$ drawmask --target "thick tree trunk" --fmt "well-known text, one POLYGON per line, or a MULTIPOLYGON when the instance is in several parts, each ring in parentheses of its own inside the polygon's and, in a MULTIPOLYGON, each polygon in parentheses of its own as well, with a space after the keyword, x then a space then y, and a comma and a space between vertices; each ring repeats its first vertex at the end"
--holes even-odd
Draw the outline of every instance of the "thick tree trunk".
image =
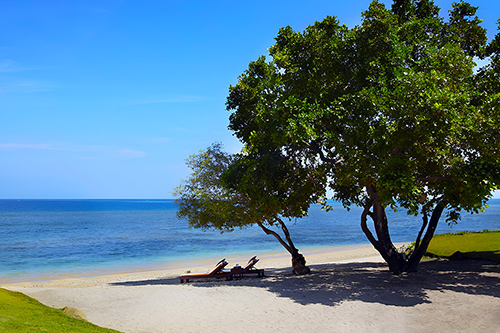
POLYGON ((405 262, 403 255, 398 252, 391 240, 389 233, 386 214, 385 215, 385 210, 378 202, 373 204, 374 212, 366 212, 369 207, 365 207, 365 212, 363 213, 361 226, 363 231, 374 247, 381 255, 388 265, 391 273, 398 275, 402 273, 404 268, 405 262), (368 215, 372 218, 377 236, 378 239, 375 238, 366 225, 366 215, 368 215))
POLYGON ((378 194, 373 186, 367 186, 367 190, 372 198, 371 202, 365 206, 365 209, 362 215, 361 226, 363 231, 374 247, 381 255, 387 263, 391 272, 396 275, 402 274, 404 268, 405 262, 404 256, 398 252, 391 240, 388 227, 387 217, 385 213, 385 208, 380 203, 378 199, 378 194), (367 216, 369 216, 373 219, 377 240, 373 235, 366 225, 367 216), (369 211, 372 206, 373 208, 373 212, 369 211))
POLYGON ((304 255, 300 254, 298 250, 294 245, 287 227, 281 220, 278 220, 281 228, 285 236, 286 242, 281 237, 278 233, 264 226, 261 222, 257 222, 257 223, 267 235, 273 235, 292 256, 292 268, 295 275, 301 275, 308 274, 310 271, 309 267, 306 266, 306 261, 304 255))
POLYGON ((419 264, 423 256, 426 252, 429 244, 433 236, 439 220, 443 211, 446 206, 446 203, 442 202, 437 204, 433 211, 430 221, 429 221, 427 230, 421 242, 415 244, 415 248, 413 252, 406 263, 404 269, 405 272, 416 272, 419 264))
POLYGON ((374 247, 381 255, 387 263, 391 272, 396 275, 406 272, 416 272, 421 259, 425 253, 432 238, 442 213, 447 204, 444 201, 437 204, 433 211, 430 221, 427 221, 427 217, 425 214, 423 220, 423 225, 418 235, 414 251, 407 260, 402 253, 399 253, 392 242, 389 234, 388 223, 384 208, 379 202, 377 192, 373 186, 367 186, 367 190, 371 197, 371 201, 366 205, 361 217, 361 228, 374 247), (376 239, 367 226, 367 218, 369 215, 373 221, 377 237, 376 239), (420 240, 420 238, 427 226, 424 237, 420 240), (369 210, 373 207, 373 211, 369 210))
POLYGON ((305 258, 302 254, 301 255, 297 249, 294 249, 292 255, 292 264, 293 272, 297 275, 302 275, 310 273, 310 268, 306 266, 306 262, 305 258))

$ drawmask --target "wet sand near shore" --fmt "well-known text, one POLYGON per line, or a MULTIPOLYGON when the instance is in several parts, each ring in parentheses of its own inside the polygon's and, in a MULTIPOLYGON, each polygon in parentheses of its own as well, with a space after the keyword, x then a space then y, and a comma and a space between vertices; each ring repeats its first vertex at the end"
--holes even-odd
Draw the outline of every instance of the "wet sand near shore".
MULTIPOLYGON (((138 277, 174 277, 189 271, 198 272, 209 271, 221 258, 214 257, 213 259, 192 259, 167 262, 163 265, 159 264, 152 267, 146 265, 142 266, 140 264, 128 266, 117 270, 102 270, 86 271, 82 273, 63 273, 56 275, 48 275, 12 278, 0 278, 0 286, 25 286, 88 285, 95 285, 116 279, 121 280, 129 280, 138 277)), ((322 247, 305 249, 301 251, 305 256, 308 264, 335 262, 343 260, 363 259, 369 257, 379 257, 377 251, 370 245, 354 245, 352 246, 322 247)), ((283 268, 291 266, 291 256, 284 250, 261 252, 257 256, 260 260, 257 266, 263 268, 283 268)), ((230 255, 225 257, 231 267, 237 264, 243 267, 254 254, 246 255, 230 255)))

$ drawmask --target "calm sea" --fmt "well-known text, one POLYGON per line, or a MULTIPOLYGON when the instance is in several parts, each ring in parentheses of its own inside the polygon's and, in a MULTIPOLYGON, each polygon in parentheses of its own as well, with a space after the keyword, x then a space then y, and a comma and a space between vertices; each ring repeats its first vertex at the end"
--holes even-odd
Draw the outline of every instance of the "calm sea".
MULTIPOLYGON (((221 257, 239 254, 258 254, 265 251, 285 251, 273 236, 266 236, 258 226, 227 233, 189 229, 187 221, 177 219, 173 200, 0 200, 0 282, 27 279, 32 277, 82 273, 92 274, 97 271, 116 271, 127 267, 152 268, 163 268, 170 263, 190 259, 212 259, 217 260, 221 257)), ((327 213, 314 205, 306 218, 294 220, 288 223, 295 245, 302 250, 309 248, 369 244, 359 226, 361 208, 355 208, 348 212, 336 203, 333 211, 327 213)), ((464 231, 474 231, 486 229, 500 230, 500 199, 492 199, 486 212, 477 215, 463 214, 462 219, 457 225, 449 227, 442 218, 437 233, 464 231)), ((420 227, 421 219, 404 214, 389 212, 391 235, 395 243, 413 241, 420 227)))

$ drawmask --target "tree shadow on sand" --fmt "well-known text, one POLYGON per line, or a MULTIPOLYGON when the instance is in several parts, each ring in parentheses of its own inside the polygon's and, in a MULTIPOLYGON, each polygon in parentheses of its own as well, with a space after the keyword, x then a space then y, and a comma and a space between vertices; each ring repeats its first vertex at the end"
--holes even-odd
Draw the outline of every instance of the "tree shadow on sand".
MULTIPOLYGON (((262 278, 247 277, 239 280, 228 281, 216 280, 205 282, 195 282, 188 284, 196 287, 207 288, 218 286, 231 287, 239 287, 243 286, 264 288, 280 297, 288 298, 302 305, 317 304, 333 306, 345 301, 359 301, 404 307, 409 307, 430 302, 428 295, 428 291, 451 291, 475 295, 485 295, 500 298, 500 265, 491 262, 475 260, 455 261, 432 260, 427 262, 422 262, 417 273, 395 276, 390 274, 385 263, 352 263, 315 265, 311 266, 312 274, 299 276, 294 276, 290 269, 279 269, 266 271, 266 277, 262 278)), ((116 283, 113 285, 129 286, 171 284, 179 284, 179 279, 160 279, 154 280, 123 282, 116 283)))
POLYGON ((275 293, 281 297, 287 297, 303 305, 319 303, 325 305, 333 305, 346 301, 358 300, 365 302, 407 307, 430 302, 428 298, 428 291, 432 290, 443 291, 447 290, 477 295, 488 295, 500 298, 500 266, 488 262, 470 261, 455 262, 437 260, 422 263, 417 273, 395 276, 388 272, 386 264, 378 263, 357 263, 326 265, 314 265, 314 273, 307 276, 292 276, 285 271, 268 278, 276 282, 268 285, 268 290, 275 293))

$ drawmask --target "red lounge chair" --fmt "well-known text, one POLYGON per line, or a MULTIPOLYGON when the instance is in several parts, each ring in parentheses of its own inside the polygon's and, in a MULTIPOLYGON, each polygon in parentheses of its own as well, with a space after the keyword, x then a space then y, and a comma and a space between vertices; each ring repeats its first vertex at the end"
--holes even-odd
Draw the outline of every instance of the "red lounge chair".
POLYGON ((226 270, 223 272, 230 273, 231 273, 234 278, 240 278, 247 274, 257 274, 258 277, 264 276, 264 269, 258 269, 253 266, 260 260, 255 258, 257 257, 255 256, 250 259, 245 267, 241 267, 237 265, 230 270, 226 270))
POLYGON ((196 279, 220 278, 226 278, 226 280, 231 280, 232 278, 232 274, 231 272, 223 271, 223 268, 228 264, 225 260, 225 259, 220 260, 211 271, 206 273, 187 273, 180 276, 180 282, 183 283, 184 281, 189 282, 189 280, 196 279))

